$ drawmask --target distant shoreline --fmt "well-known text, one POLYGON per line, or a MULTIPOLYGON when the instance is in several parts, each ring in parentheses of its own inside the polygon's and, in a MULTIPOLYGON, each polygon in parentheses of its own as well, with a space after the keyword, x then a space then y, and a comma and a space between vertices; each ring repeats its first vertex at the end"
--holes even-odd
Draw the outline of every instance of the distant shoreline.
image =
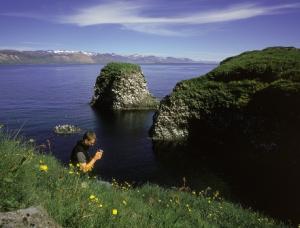
MULTIPOLYGON (((0 63, 0 67, 3 66, 55 66, 62 65, 66 66, 79 65, 104 65, 108 63, 40 63, 42 64, 36 63, 10 63, 4 64, 0 63)), ((137 63, 135 64, 144 65, 216 65, 220 64, 218 62, 214 63, 204 63, 200 62, 198 63, 137 63)))
POLYGON ((7 50, 0 50, 0 65, 5 64, 68 64, 106 64, 110 62, 123 62, 137 64, 196 64, 200 63, 207 64, 213 64, 218 63, 218 61, 210 60, 196 60, 188 58, 176 57, 164 57, 152 55, 142 55, 138 54, 128 55, 123 55, 112 53, 94 53, 78 51, 59 51, 47 50, 29 51, 7 50))

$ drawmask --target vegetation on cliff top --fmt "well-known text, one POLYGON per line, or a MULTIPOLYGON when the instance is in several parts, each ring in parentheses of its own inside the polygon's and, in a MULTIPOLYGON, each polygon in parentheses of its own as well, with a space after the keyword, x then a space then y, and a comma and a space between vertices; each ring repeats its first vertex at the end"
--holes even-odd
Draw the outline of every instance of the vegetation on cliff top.
POLYGON ((101 71, 102 78, 103 77, 116 77, 125 76, 129 74, 140 72, 141 72, 141 69, 139 65, 137 64, 128 63, 120 62, 109 62, 101 71))
POLYGON ((212 80, 221 81, 226 82, 236 80, 243 80, 247 79, 252 80, 257 80, 265 82, 271 82, 282 78, 286 78, 295 79, 292 77, 299 77, 300 69, 300 49, 295 48, 291 47, 273 47, 267 48, 260 51, 253 51, 245 52, 237 56, 231 57, 226 59, 220 63, 220 66, 215 69, 207 74, 207 77, 212 80))

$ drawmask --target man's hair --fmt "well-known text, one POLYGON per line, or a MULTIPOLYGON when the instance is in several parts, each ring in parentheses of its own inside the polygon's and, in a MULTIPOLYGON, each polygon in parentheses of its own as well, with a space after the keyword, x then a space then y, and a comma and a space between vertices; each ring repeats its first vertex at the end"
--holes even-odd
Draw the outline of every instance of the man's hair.
POLYGON ((96 136, 95 132, 91 131, 89 131, 85 132, 85 134, 83 136, 83 140, 87 139, 87 140, 91 141, 89 140, 96 138, 96 136))

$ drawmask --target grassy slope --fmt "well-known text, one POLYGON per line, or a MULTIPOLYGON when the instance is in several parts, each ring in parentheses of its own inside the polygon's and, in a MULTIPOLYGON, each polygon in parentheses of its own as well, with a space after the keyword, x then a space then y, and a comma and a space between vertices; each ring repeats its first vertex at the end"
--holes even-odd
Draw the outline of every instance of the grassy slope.
POLYGON ((247 209, 222 200, 215 192, 207 193, 203 191, 195 194, 169 189, 164 189, 155 185, 149 184, 134 189, 128 184, 122 184, 115 183, 111 189, 97 183, 94 179, 72 173, 72 168, 63 166, 53 156, 37 153, 34 147, 27 144, 20 140, 14 140, 1 133, 0 138, 0 183, 0 210, 4 211, 27 207, 32 205, 41 204, 58 223, 66 227, 117 227, 239 227, 283 227, 283 225, 276 223, 272 220, 247 209), (40 171, 40 164, 47 165, 49 171, 40 171), (112 209, 118 209, 118 215, 112 215, 112 209), (89 199, 92 194, 98 199, 89 199))
POLYGON ((189 102, 199 99, 208 104, 202 104, 207 106, 211 103, 209 99, 221 99, 224 108, 228 106, 231 101, 233 106, 240 106, 240 100, 242 105, 251 98, 254 93, 269 86, 272 82, 277 83, 289 81, 294 82, 297 87, 300 80, 300 49, 275 47, 276 48, 267 48, 261 51, 256 51, 246 52, 234 57, 231 57, 221 62, 220 66, 216 68, 204 76, 188 80, 184 80, 178 83, 171 94, 171 99, 183 99, 189 102), (228 101, 223 102, 222 97, 228 101))
POLYGON ((295 48, 291 47, 272 47, 261 50, 263 51, 253 51, 245 52, 237 56, 232 57, 228 58, 221 62, 219 67, 212 71, 207 74, 208 78, 218 81, 223 81, 242 80, 246 79, 253 80, 257 80, 267 82, 273 81, 293 75, 299 79, 300 69, 300 49, 295 48))

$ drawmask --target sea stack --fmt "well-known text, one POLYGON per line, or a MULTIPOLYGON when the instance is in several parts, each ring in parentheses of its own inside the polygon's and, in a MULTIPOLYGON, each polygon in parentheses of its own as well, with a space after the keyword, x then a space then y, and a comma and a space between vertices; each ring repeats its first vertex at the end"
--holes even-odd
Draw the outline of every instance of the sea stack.
POLYGON ((99 110, 136 110, 153 109, 157 109, 159 102, 149 92, 145 78, 140 66, 136 64, 116 62, 111 62, 106 65, 101 71, 99 76, 97 77, 96 82, 94 88, 94 95, 90 103, 92 107, 93 107, 99 110))
POLYGON ((300 123, 300 49, 291 47, 271 47, 260 51, 249 51, 233 57, 228 58, 221 62, 219 66, 207 74, 197 78, 178 82, 171 94, 167 96, 161 101, 160 105, 153 118, 153 124, 149 133, 153 140, 167 141, 192 140, 197 142, 201 139, 207 141, 215 140, 213 145, 225 138, 236 139, 244 134, 246 142, 252 142, 252 145, 273 148, 285 139, 295 138, 296 130, 300 123), (235 136, 229 137, 233 132, 237 132, 235 136))

